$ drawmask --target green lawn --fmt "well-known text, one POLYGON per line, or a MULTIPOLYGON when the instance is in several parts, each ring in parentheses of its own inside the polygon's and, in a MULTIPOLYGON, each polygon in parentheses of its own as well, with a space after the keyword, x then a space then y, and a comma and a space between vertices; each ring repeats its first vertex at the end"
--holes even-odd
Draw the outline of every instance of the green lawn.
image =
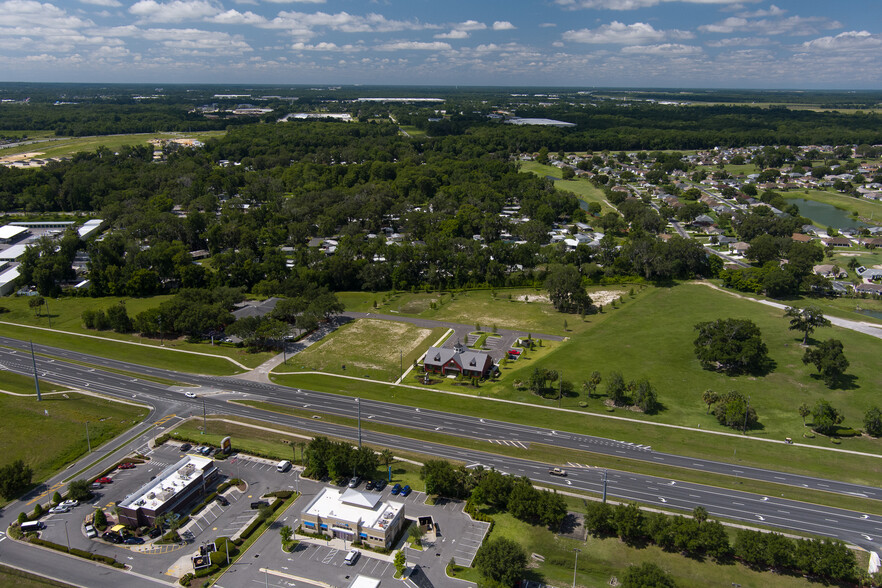
MULTIPOLYGON (((573 193, 580 199, 586 202, 597 202, 602 206, 601 215, 610 212, 615 212, 616 210, 606 199, 603 190, 595 186, 586 179, 578 179, 566 180, 558 179, 554 184, 557 189, 573 193)), ((530 172, 542 177, 549 176, 561 179, 562 175, 561 169, 550 165, 541 164, 534 161, 526 161, 524 162, 519 162, 519 169, 524 172, 530 172)))
POLYGON ((559 536, 543 527, 530 525, 504 513, 494 514, 495 524, 489 538, 504 537, 519 542, 531 562, 531 554, 544 555, 545 561, 537 564, 530 571, 530 578, 557 586, 570 585, 573 581, 575 558, 574 548, 580 549, 576 578, 576 586, 609 586, 613 577, 620 579, 628 566, 651 562, 658 565, 674 577, 677 586, 686 587, 739 585, 743 587, 770 588, 793 588, 811 585, 801 576, 790 576, 755 571, 739 563, 720 565, 710 560, 697 560, 675 553, 668 553, 655 546, 640 548, 629 547, 616 538, 602 539, 591 537, 585 542, 559 536))
MULTIPOLYGON (((0 390, 21 394, 36 395, 36 390, 33 376, 25 376, 7 371, 3 371, 2 380, 0 383, 0 390)), ((53 392, 70 390, 69 388, 46 381, 40 378, 40 389, 41 393, 53 392)))
MULTIPOLYGON (((351 292, 338 293, 338 297, 349 311, 372 312, 384 314, 395 314, 479 326, 486 331, 492 331, 492 327, 563 336, 571 336, 585 331, 606 320, 611 313, 588 315, 583 322, 579 315, 563 314, 556 311, 549 301, 547 291, 540 288, 508 288, 504 289, 467 290, 454 293, 446 292, 411 292, 379 293, 351 292)), ((629 292, 633 289, 637 300, 646 287, 642 285, 619 284, 593 287, 587 290, 596 303, 608 304, 609 299, 621 297, 630 300, 629 292)))
POLYGON ((0 585, 18 588, 42 588, 53 587, 66 588, 72 586, 68 584, 43 578, 38 575, 1 565, 0 566, 0 585))
MULTIPOLYGON (((146 309, 153 308, 172 297, 168 295, 143 298, 109 297, 96 298, 64 297, 49 300, 49 316, 44 305, 39 315, 35 315, 34 311, 28 307, 29 297, 12 296, 0 299, 0 305, 10 310, 0 315, 0 321, 10 322, 24 325, 48 327, 51 319, 51 327, 57 330, 98 336, 103 338, 136 342, 152 346, 186 350, 232 358, 249 367, 256 367, 274 355, 270 353, 248 353, 244 350, 227 344, 189 343, 182 337, 175 339, 155 339, 141 337, 137 334, 122 334, 111 331, 98 331, 86 329, 82 323, 82 314, 84 310, 104 310, 121 302, 125 303, 129 316, 133 317, 146 309)), ((22 338, 37 341, 37 330, 27 330, 28 335, 22 338)), ((206 357, 206 369, 216 369, 209 366, 216 361, 206 357)), ((233 370, 237 369, 234 364, 224 361, 233 370)), ((7 325, 0 325, 1 330, 7 325)), ((47 341, 40 341, 50 345, 47 341)))
POLYGON ((374 319, 360 319, 344 325, 320 341, 294 356, 288 363, 277 368, 280 372, 305 369, 370 378, 382 381, 395 381, 400 375, 402 365, 405 370, 446 332, 445 328, 425 329, 410 324, 374 319))
MULTIPOLYGON (((115 151, 125 145, 145 145, 149 140, 156 139, 191 138, 204 141, 210 138, 223 136, 226 131, 202 131, 189 133, 171 133, 167 132, 153 133, 99 136, 79 137, 74 138, 66 137, 51 141, 0 150, 0 156, 6 156, 21 153, 40 153, 39 158, 62 157, 70 156, 77 152, 90 151, 95 151, 100 145, 115 151)), ((35 136, 41 132, 28 132, 28 136, 35 136)))
POLYGON ((69 463, 87 453, 86 421, 93 450, 146 418, 149 410, 145 407, 133 406, 72 392, 66 395, 45 396, 41 402, 37 402, 35 397, 23 398, 0 394, 0 412, 3 416, 3 434, 0 438, 0 465, 5 465, 21 458, 34 469, 34 481, 45 479, 69 463))

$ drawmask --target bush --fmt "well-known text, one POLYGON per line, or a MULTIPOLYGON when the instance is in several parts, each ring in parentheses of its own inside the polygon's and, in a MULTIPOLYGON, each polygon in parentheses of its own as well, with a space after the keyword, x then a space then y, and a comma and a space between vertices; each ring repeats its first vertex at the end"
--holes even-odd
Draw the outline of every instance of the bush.
POLYGON ((179 584, 183 586, 189 586, 190 582, 194 579, 194 574, 191 572, 189 572, 183 576, 179 579, 179 584))
POLYGON ((195 578, 200 578, 210 576, 219 571, 219 567, 213 564, 206 568, 201 569, 197 571, 193 574, 195 578))
POLYGON ((18 521, 19 525, 23 524, 23 523, 28 521, 28 517, 26 513, 22 512, 23 513, 19 513, 17 521, 18 521))
POLYGON ((34 514, 34 518, 39 518, 43 513, 43 507, 39 503, 35 505, 33 513, 34 514))
POLYGON ((227 556, 225 551, 216 551, 210 553, 209 557, 212 564, 221 567, 225 565, 227 560, 227 556))
POLYGON ((294 495, 294 491, 286 490, 280 490, 265 494, 265 496, 270 497, 276 497, 285 500, 289 498, 294 495))

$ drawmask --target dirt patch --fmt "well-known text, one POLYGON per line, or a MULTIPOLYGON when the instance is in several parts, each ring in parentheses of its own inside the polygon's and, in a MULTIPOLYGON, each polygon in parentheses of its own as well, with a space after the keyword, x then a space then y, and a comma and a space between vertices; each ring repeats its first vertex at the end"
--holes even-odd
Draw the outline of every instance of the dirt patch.
POLYGON ((29 152, 27 153, 23 153, 0 157, 0 162, 5 163, 20 161, 33 158, 43 156, 42 152, 29 152))
POLYGON ((517 300, 522 302, 551 304, 550 298, 545 294, 528 294, 517 297, 517 300))
POLYGON ((354 355, 368 356, 378 362, 389 362, 397 364, 399 357, 399 346, 382 344, 406 338, 415 346, 420 344, 431 335, 431 329, 415 328, 412 324, 372 319, 361 319, 351 323, 338 331, 334 336, 315 347, 314 352, 321 354, 350 356, 350 364, 363 368, 382 369, 382 366, 355 360, 354 355), (352 353, 356 349, 360 353, 352 353))
POLYGON ((624 291, 612 291, 601 290, 603 291, 590 292, 589 295, 592 301, 596 305, 600 305, 605 306, 618 299, 626 294, 624 291))

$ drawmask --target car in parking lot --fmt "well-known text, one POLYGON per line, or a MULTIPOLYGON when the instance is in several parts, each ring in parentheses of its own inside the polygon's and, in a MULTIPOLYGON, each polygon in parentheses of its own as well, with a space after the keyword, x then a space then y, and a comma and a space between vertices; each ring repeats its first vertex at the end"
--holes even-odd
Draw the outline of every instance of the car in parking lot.
POLYGON ((124 544, 129 545, 139 545, 144 543, 145 542, 143 538, 139 537, 127 537, 123 542, 124 544))
POLYGON ((64 506, 72 508, 80 505, 78 500, 68 499, 70 500, 65 500, 58 505, 60 506, 64 506))
POLYGON ((412 490, 410 486, 409 485, 405 485, 400 491, 400 495, 405 497, 409 495, 410 494, 412 490))
POLYGON ((187 451, 191 449, 192 447, 193 446, 189 443, 184 443, 180 446, 180 450, 183 451, 187 451))
POLYGON ((88 538, 96 538, 97 536, 97 532, 93 525, 89 524, 84 525, 84 530, 88 538))
POLYGON ((103 488, 103 486, 102 484, 97 482, 93 482, 90 486, 90 489, 95 490, 103 488))
POLYGON ((374 488, 374 482, 371 480, 367 480, 365 484, 365 490, 373 490, 374 488))
POLYGON ((109 531, 102 534, 101 538, 107 541, 115 544, 119 544, 123 542, 122 538, 119 534, 109 531))
POLYGON ((152 528, 151 528, 148 534, 150 538, 155 538, 159 537, 162 533, 162 529, 158 527, 154 527, 152 528))
POLYGON ((347 554, 344 560, 345 565, 350 566, 355 565, 360 556, 360 552, 356 549, 351 549, 347 554))
POLYGON ((216 501, 223 506, 229 506, 229 501, 223 496, 219 495, 216 497, 216 501))
POLYGON ((260 508, 262 507, 269 506, 269 503, 266 501, 255 501, 250 503, 250 508, 255 510, 260 508))
POLYGON ((51 514, 57 514, 70 512, 70 506, 59 505, 50 509, 49 512, 51 514))
POLYGON ((214 452, 214 448, 213 448, 209 446, 206 446, 201 448, 200 453, 205 456, 209 456, 210 455, 214 452))
POLYGON ((359 476, 354 476, 349 480, 348 487, 351 488, 355 488, 360 484, 361 480, 359 476))
POLYGON ((110 484, 113 482, 111 478, 105 476, 103 477, 98 478, 93 482, 97 483, 104 484, 110 484))
POLYGON ((129 462, 126 462, 119 464, 118 469, 123 470, 133 469, 136 467, 134 463, 129 462))
POLYGON ((374 481, 374 490, 378 491, 382 491, 386 486, 387 485, 387 481, 383 479, 378 480, 374 481))
POLYGON ((398 495, 401 491, 402 489, 401 484, 397 483, 392 487, 391 492, 392 495, 398 495))

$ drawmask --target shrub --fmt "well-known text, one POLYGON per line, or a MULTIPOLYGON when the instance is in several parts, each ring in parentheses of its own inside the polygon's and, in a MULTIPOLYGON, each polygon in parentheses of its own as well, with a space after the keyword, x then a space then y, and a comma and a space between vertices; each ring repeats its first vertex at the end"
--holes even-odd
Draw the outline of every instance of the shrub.
POLYGON ((43 507, 39 503, 35 505, 33 513, 34 513, 34 518, 37 518, 43 515, 43 507))
POLYGON ((19 525, 23 524, 23 523, 28 521, 28 517, 26 513, 22 512, 23 513, 19 513, 17 521, 18 521, 19 525))
POLYGON ((210 560, 212 564, 221 567, 225 565, 227 560, 227 556, 225 551, 216 551, 210 553, 210 560))
POLYGON ((189 572, 183 576, 179 579, 179 584, 183 586, 189 586, 195 575, 191 572, 189 572))

